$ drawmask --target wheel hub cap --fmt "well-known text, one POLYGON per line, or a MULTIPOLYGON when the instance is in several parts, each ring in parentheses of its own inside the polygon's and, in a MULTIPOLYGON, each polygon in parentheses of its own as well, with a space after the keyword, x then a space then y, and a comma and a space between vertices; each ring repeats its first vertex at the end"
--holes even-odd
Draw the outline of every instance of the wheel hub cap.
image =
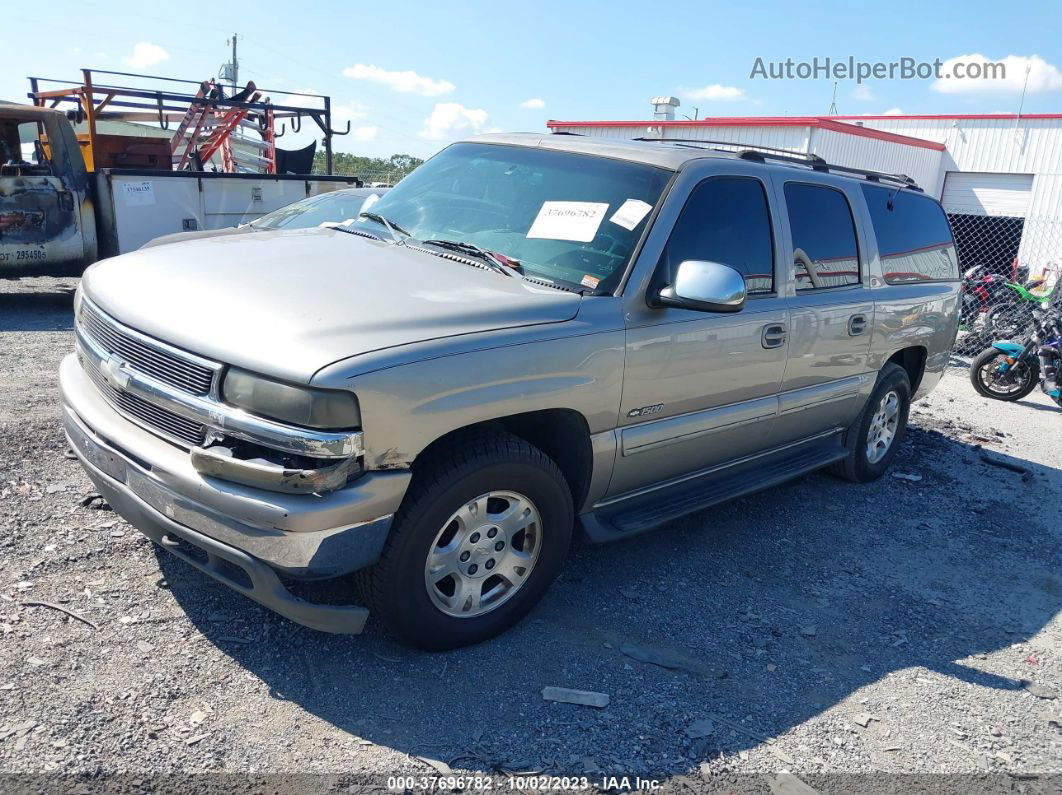
POLYGON ((897 432, 900 403, 899 395, 893 390, 889 390, 882 398, 874 415, 871 420, 867 438, 867 460, 872 464, 879 462, 886 454, 891 446, 897 432))
POLYGON ((539 556, 542 538, 541 520, 535 505, 524 495, 506 491, 491 491, 470 501, 454 512, 437 535, 429 551, 425 564, 425 586, 434 605, 443 612, 454 617, 469 618, 485 614, 507 601, 524 586, 539 556))

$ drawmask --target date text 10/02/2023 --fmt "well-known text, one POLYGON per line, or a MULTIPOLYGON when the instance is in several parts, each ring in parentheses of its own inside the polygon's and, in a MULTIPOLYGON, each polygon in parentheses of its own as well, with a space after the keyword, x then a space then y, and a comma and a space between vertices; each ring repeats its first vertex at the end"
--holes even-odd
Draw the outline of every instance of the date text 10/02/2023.
POLYGON ((387 781, 388 789, 394 791, 447 791, 455 789, 481 791, 504 787, 513 790, 534 792, 575 791, 594 789, 618 792, 655 791, 661 786, 657 779, 645 779, 635 776, 601 776, 598 780, 585 776, 552 776, 542 775, 494 777, 489 775, 416 776, 390 776, 387 781))

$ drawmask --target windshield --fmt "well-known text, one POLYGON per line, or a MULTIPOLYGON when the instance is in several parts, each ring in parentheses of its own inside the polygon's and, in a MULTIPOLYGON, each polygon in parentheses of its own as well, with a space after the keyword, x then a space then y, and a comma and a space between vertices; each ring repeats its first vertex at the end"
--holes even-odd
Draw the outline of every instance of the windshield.
MULTIPOLYGON (((469 243, 518 262, 524 274, 572 285, 607 290, 617 285, 650 213, 671 176, 671 172, 643 164, 573 153, 500 145, 463 143, 452 145, 415 170, 372 206, 372 212, 405 229, 417 240, 442 240, 469 243)), ((379 226, 364 217, 355 225, 379 226)))
POLYGON ((333 191, 304 199, 293 203, 267 214, 253 221, 251 225, 254 229, 307 228, 315 227, 326 222, 340 222, 357 217, 367 197, 376 192, 362 189, 333 191))

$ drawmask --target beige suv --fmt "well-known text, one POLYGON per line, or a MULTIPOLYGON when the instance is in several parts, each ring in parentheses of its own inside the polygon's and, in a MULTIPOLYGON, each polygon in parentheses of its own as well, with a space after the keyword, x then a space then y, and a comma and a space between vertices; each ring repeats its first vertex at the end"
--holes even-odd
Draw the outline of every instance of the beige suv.
POLYGON ((511 627, 538 601, 563 564, 574 527, 603 542, 660 527, 675 518, 825 466, 852 481, 870 481, 885 472, 902 438, 911 401, 940 379, 957 329, 959 286, 956 256, 945 214, 907 178, 832 166, 814 157, 760 150, 720 151, 706 143, 626 142, 561 135, 490 135, 451 145, 355 217, 318 228, 203 239, 145 249, 99 263, 86 272, 77 301, 77 350, 61 366, 66 433, 87 471, 114 509, 157 543, 234 589, 300 623, 329 632, 360 632, 370 609, 403 641, 434 650, 480 641, 511 627), (333 597, 317 603, 296 596, 299 580, 334 580, 333 597))

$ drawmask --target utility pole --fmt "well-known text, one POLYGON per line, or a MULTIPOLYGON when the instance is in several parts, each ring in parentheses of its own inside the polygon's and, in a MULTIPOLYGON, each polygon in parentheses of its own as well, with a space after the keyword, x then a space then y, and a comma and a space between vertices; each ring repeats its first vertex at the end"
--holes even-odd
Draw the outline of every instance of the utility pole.
POLYGON ((238 70, 237 47, 237 35, 235 32, 231 39, 232 52, 231 71, 232 86, 234 94, 238 91, 238 70))

